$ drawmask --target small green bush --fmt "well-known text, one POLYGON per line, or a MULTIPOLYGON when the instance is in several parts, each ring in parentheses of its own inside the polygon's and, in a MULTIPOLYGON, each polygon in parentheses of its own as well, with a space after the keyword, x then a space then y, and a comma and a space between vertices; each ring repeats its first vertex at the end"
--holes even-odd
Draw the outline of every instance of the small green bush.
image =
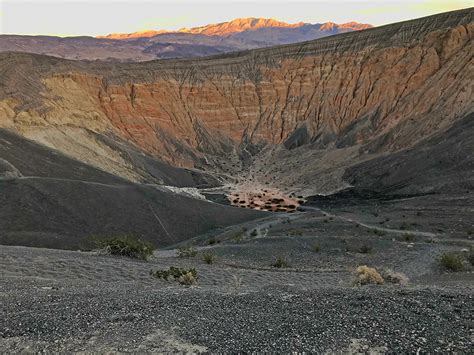
POLYGON ((320 252, 321 249, 319 244, 314 244, 312 247, 312 251, 316 253, 319 252, 320 252))
POLYGON ((197 251, 194 247, 190 246, 182 246, 184 247, 179 247, 177 250, 177 256, 180 257, 194 257, 196 256, 198 252, 197 251))
POLYGON ((250 234, 251 237, 256 237, 258 234, 258 232, 255 228, 250 234))
POLYGON ((205 253, 203 254, 202 255, 202 260, 207 264, 213 264, 215 260, 215 255, 214 255, 211 253, 205 253))
POLYGON ((281 257, 278 257, 275 261, 271 266, 277 268, 284 268, 289 267, 289 265, 285 258, 281 257))
POLYGON ((464 269, 463 258, 459 254, 451 252, 447 252, 447 253, 442 254, 439 259, 439 262, 442 267, 447 270, 450 271, 456 272, 461 271, 464 269))
POLYGON ((154 272, 152 270, 150 273, 153 277, 165 280, 166 281, 174 280, 179 282, 180 284, 187 285, 191 285, 196 283, 198 278, 196 269, 194 268, 187 269, 175 267, 171 266, 168 270, 158 270, 154 272))
POLYGON ((409 233, 403 235, 403 240, 407 242, 411 242, 415 240, 415 236, 412 234, 407 234, 409 233))
POLYGON ((247 230, 249 230, 245 227, 243 227, 231 238, 236 241, 242 241, 240 240, 245 239, 247 230))
POLYGON ((131 235, 126 235, 122 236, 117 236, 100 239, 95 239, 95 243, 102 253, 146 260, 147 258, 151 256, 156 248, 150 242, 143 241, 135 236, 131 235))

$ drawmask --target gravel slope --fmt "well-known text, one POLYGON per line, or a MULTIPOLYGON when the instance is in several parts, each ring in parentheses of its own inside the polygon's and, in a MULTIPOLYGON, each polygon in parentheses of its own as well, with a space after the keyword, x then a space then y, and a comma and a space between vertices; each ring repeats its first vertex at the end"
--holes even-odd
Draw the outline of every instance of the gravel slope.
POLYGON ((473 344, 472 333, 474 301, 472 295, 472 276, 465 274, 468 279, 445 287, 413 283, 409 286, 352 287, 350 270, 337 271, 314 268, 309 272, 235 267, 226 266, 228 260, 221 256, 214 265, 206 265, 198 258, 176 258, 174 250, 159 251, 149 262, 96 255, 92 253, 19 247, 1 247, 0 252, 1 279, 0 352, 75 351, 117 352, 174 351, 190 352, 245 351, 367 352, 377 353, 434 352, 469 352, 473 344), (200 278, 198 285, 191 288, 151 278, 149 270, 164 269, 171 265, 197 267, 200 278))

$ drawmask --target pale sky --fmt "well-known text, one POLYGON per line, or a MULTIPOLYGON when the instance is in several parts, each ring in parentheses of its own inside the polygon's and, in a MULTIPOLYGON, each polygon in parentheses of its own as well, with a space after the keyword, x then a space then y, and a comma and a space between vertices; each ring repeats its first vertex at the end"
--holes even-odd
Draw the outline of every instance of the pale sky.
POLYGON ((257 17, 272 18, 291 23, 299 22, 320 23, 330 21, 340 23, 354 21, 376 25, 380 25, 473 6, 474 0, 375 0, 365 1, 343 0, 298 0, 294 1, 246 0, 154 0, 121 1, 111 0, 0 0, 0 34, 37 34, 66 36, 89 35, 94 36, 112 33, 126 33, 154 29, 178 29, 182 27, 191 27, 227 21, 241 17, 257 17))

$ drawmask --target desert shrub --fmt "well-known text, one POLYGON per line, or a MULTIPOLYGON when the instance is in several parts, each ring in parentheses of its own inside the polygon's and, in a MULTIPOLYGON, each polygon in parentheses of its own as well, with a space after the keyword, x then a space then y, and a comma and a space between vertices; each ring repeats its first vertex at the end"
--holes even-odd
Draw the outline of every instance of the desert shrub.
POLYGON ((375 268, 369 267, 367 265, 363 265, 356 268, 356 278, 354 282, 355 285, 359 285, 374 284, 381 285, 385 283, 390 283, 394 284, 407 285, 409 280, 405 274, 388 269, 384 269, 380 271, 375 268))
POLYGON ((412 234, 406 233, 408 234, 404 234, 402 238, 403 238, 404 241, 411 242, 415 240, 415 236, 412 234))
POLYGON ((472 265, 470 266, 474 266, 474 252, 470 252, 467 256, 466 258, 469 262, 472 265))
POLYGON ((283 257, 278 257, 273 264, 271 264, 272 267, 279 268, 285 268, 289 266, 289 265, 285 258, 283 257))
POLYGON ((258 232, 255 228, 250 234, 251 237, 256 237, 258 234, 258 232))
POLYGON ((165 280, 165 281, 169 281, 173 280, 177 281, 181 284, 190 286, 196 283, 198 278, 196 269, 193 268, 189 269, 180 268, 171 266, 168 270, 158 270, 154 272, 152 270, 150 273, 153 277, 165 280))
POLYGON ((302 229, 293 229, 295 230, 290 230, 287 234, 287 236, 303 236, 304 230, 302 229))
POLYGON ((182 246, 177 249, 177 256, 180 257, 194 257, 197 255, 197 251, 194 247, 190 246, 182 246))
POLYGON ((367 244, 363 244, 356 250, 360 253, 363 254, 367 254, 371 252, 372 250, 372 246, 371 246, 367 244))
POLYGON ((232 238, 233 240, 238 241, 242 240, 245 236, 245 232, 247 231, 247 227, 246 229, 245 227, 241 229, 237 232, 236 233, 232 238))
POLYGON ((320 252, 321 248, 319 244, 314 244, 312 247, 312 251, 316 253, 319 252, 320 252))
POLYGON ((202 254, 202 260, 207 264, 213 264, 215 260, 215 255, 211 253, 206 253, 202 254))
POLYGON ((152 255, 156 248, 150 242, 143 241, 135 236, 131 235, 126 235, 122 236, 117 236, 100 239, 95 238, 95 243, 99 249, 100 253, 122 256, 140 259, 145 260, 152 255))
POLYGON ((211 237, 207 242, 208 245, 213 245, 217 243, 220 243, 220 241, 215 239, 215 237, 211 237))
POLYGON ((383 269, 380 273, 385 282, 389 283, 405 285, 408 284, 409 279, 408 278, 405 274, 398 272, 396 272, 390 269, 383 269))
POLYGON ((468 262, 469 262, 471 266, 474 266, 474 250, 471 246, 470 249, 467 250, 466 253, 465 257, 468 262))
POLYGON ((380 285, 384 283, 384 279, 376 269, 365 265, 357 267, 356 272, 356 279, 354 283, 355 285, 359 285, 374 284, 380 285))
POLYGON ((191 272, 187 272, 189 273, 184 274, 179 277, 178 281, 181 285, 190 286, 191 286, 197 283, 197 280, 191 272))
POLYGON ((456 253, 450 252, 449 252, 442 254, 439 258, 439 262, 442 268, 446 270, 455 272, 462 271, 464 268, 463 260, 462 256, 456 253))

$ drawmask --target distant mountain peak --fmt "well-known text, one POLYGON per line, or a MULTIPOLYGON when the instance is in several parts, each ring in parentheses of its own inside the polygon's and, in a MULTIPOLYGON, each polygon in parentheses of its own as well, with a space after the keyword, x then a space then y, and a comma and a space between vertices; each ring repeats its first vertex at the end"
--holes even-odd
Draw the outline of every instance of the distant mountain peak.
MULTIPOLYGON (((96 38, 123 39, 129 39, 153 37, 160 34, 169 33, 179 33, 198 34, 212 36, 226 36, 246 31, 264 28, 296 28, 311 24, 302 22, 291 24, 271 18, 259 18, 252 17, 248 18, 238 18, 230 21, 189 28, 182 28, 176 31, 158 30, 152 30, 130 33, 114 33, 103 36, 99 36, 96 38)), ((373 27, 371 24, 363 24, 355 22, 350 22, 343 24, 338 24, 331 22, 321 24, 321 30, 328 31, 339 29, 361 30, 373 27)))
POLYGON ((321 24, 321 28, 320 29, 324 31, 325 30, 344 29, 348 29, 356 31, 358 30, 362 30, 372 28, 373 26, 369 24, 365 24, 352 21, 353 22, 349 22, 341 24, 337 24, 333 22, 328 22, 321 24))
POLYGON ((238 18, 231 21, 191 28, 190 29, 186 28, 180 29, 179 32, 191 33, 195 34, 218 35, 222 36, 249 30, 255 30, 261 28, 269 28, 273 27, 288 28, 294 28, 303 26, 306 24, 302 22, 291 24, 288 23, 269 18, 256 18, 252 17, 250 18, 238 18))
POLYGON ((122 40, 139 38, 143 38, 152 37, 160 34, 167 33, 170 31, 162 30, 145 30, 147 31, 142 31, 130 33, 112 33, 107 35, 97 36, 95 37, 98 38, 117 39, 122 40))

